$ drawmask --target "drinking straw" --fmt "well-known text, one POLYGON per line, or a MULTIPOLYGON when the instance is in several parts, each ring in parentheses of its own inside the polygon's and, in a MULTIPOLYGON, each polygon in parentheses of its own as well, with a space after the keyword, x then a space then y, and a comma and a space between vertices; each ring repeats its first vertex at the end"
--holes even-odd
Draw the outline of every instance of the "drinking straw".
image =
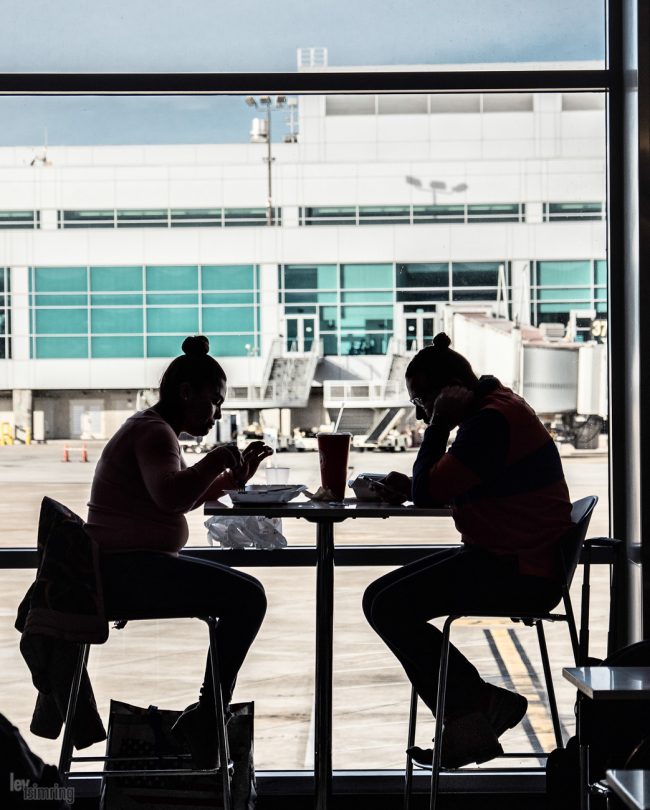
POLYGON ((338 429, 342 416, 345 407, 345 403, 344 401, 341 405, 335 424, 333 433, 337 433, 338 429))

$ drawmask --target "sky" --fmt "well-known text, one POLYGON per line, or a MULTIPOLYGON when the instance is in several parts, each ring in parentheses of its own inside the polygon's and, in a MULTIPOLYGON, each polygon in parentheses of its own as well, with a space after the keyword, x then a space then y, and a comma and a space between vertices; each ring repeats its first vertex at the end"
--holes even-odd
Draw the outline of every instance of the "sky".
MULTIPOLYGON (((491 62, 598 60, 604 59, 604 0, 302 0, 129 0, 0 0, 0 72, 130 72, 295 71, 298 47, 327 46, 330 66, 409 65, 491 62)), ((222 142, 247 141, 251 115, 241 99, 193 99, 0 98, 0 145, 43 144, 46 129, 48 144, 222 142)))

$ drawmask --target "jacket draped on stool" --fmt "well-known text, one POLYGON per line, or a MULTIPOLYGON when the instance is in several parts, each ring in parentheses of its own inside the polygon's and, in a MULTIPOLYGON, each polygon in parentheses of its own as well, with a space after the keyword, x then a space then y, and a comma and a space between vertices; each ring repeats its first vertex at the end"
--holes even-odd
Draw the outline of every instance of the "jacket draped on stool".
MULTIPOLYGON (((19 606, 15 626, 21 634, 20 650, 30 670, 33 684, 39 692, 30 727, 31 733, 54 740, 59 736, 65 717, 74 669, 78 658, 80 644, 105 642, 108 637, 108 624, 104 611, 97 547, 85 531, 82 519, 66 507, 45 496, 41 505, 37 540, 39 561, 36 577, 19 606)), ((74 726, 74 744, 77 750, 106 739, 106 733, 97 709, 93 691, 84 665, 74 726)))

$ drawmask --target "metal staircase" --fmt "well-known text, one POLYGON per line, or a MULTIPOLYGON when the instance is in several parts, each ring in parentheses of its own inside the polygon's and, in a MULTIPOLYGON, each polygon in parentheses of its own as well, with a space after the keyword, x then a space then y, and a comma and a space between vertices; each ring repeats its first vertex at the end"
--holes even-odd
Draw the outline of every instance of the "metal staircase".
POLYGON ((283 340, 279 339, 273 342, 265 364, 261 385, 248 385, 234 386, 229 389, 229 401, 240 407, 272 408, 279 407, 303 407, 307 405, 317 365, 322 355, 322 344, 317 340, 310 352, 297 352, 287 351, 283 340))

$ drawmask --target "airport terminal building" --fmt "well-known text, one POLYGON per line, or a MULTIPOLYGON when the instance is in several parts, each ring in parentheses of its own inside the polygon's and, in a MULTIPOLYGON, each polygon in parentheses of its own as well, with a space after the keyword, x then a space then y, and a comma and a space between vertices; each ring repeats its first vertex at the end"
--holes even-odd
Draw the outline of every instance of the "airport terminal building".
POLYGON ((0 422, 39 438, 106 437, 156 388, 162 371, 189 333, 205 333, 229 376, 229 405, 247 421, 262 412, 289 414, 292 425, 319 425, 342 400, 355 403, 357 421, 371 419, 385 404, 405 405, 401 382, 405 359, 442 327, 443 306, 502 307, 504 316, 535 327, 549 322, 570 325, 575 339, 589 339, 593 322, 607 317, 605 100, 598 94, 529 93, 311 96, 282 100, 258 99, 260 117, 236 144, 0 148, 0 422), (274 132, 270 162, 264 115, 272 116, 274 132))

